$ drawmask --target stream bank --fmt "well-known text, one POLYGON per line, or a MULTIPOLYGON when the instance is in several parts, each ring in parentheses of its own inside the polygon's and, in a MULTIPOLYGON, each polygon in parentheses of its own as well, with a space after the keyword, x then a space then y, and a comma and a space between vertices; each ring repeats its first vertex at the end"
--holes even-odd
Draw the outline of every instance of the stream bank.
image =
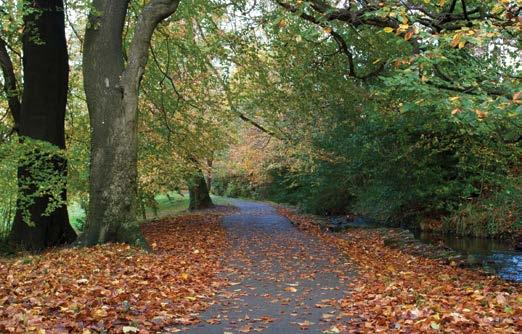
POLYGON ((407 229, 386 227, 359 217, 338 216, 336 217, 318 217, 317 222, 322 228, 334 232, 338 232, 348 229, 372 229, 379 233, 387 246, 398 249, 414 255, 419 255, 429 258, 442 260, 454 266, 474 268, 480 268, 486 273, 498 275, 507 281, 522 282, 522 251, 515 249, 512 244, 493 239, 453 236, 407 229))

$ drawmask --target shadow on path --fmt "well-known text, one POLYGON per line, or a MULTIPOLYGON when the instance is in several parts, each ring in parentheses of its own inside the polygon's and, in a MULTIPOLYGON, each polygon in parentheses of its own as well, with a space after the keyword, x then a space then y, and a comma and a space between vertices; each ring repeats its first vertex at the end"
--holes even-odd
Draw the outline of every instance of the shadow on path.
POLYGON ((224 260, 224 274, 232 285, 217 296, 217 302, 201 315, 202 323, 184 329, 182 333, 207 334, 257 333, 278 334, 311 333, 326 333, 343 317, 336 308, 337 300, 342 298, 350 278, 353 274, 347 259, 332 246, 327 245, 322 241, 297 229, 285 218, 277 214, 276 209, 266 204, 234 199, 233 203, 240 211, 224 218, 223 223, 231 240, 231 247, 224 260))

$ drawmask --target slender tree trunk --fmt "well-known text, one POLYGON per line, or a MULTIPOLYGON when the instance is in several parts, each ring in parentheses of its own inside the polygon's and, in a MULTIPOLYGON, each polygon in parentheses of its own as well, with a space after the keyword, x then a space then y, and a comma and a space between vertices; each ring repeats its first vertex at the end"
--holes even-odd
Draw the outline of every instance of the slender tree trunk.
POLYGON ((189 210, 193 210, 204 209, 209 208, 214 206, 209 194, 209 190, 203 173, 199 168, 197 172, 188 182, 189 194, 189 210))
POLYGON ((213 158, 208 158, 207 161, 208 173, 207 171, 206 179, 208 191, 210 193, 212 189, 213 173, 212 169, 213 163, 213 158))
POLYGON ((17 89, 17 82, 13 66, 11 59, 7 50, 7 45, 5 41, 0 37, 0 68, 2 69, 4 82, 4 91, 7 98, 8 102, 9 109, 13 118, 14 124, 13 131, 18 132, 19 128, 21 109, 21 105, 20 100, 17 89))
POLYGON ((134 29, 134 34, 128 52, 128 61, 125 67, 123 56, 122 35, 129 0, 93 0, 93 6, 85 36, 83 66, 85 88, 92 132, 91 147, 90 200, 86 231, 81 240, 88 245, 112 241, 145 244, 140 232, 136 217, 137 195, 137 119, 139 87, 147 60, 151 37, 157 25, 176 10, 180 0, 152 0, 145 5, 134 29))
MULTIPOLYGON (((26 3, 33 10, 24 18, 25 28, 23 40, 24 66, 24 87, 21 110, 18 119, 19 135, 45 141, 65 149, 64 125, 67 97, 68 83, 68 58, 65 34, 63 4, 63 0, 31 0, 26 3)), ((49 202, 49 197, 45 196, 34 199, 33 203, 27 208, 30 214, 31 226, 24 221, 22 210, 18 208, 10 236, 10 241, 27 249, 37 250, 70 242, 76 238, 76 234, 70 225, 66 205, 61 206, 48 215, 43 215, 49 202)), ((36 153, 33 159, 39 159, 39 163, 54 172, 66 177, 66 161, 61 157, 49 157, 36 153)), ((31 185, 20 189, 22 196, 31 194, 38 188, 38 182, 35 177, 30 166, 20 166, 18 174, 20 182, 31 185)), ((61 195, 66 202, 66 189, 64 188, 61 195)))

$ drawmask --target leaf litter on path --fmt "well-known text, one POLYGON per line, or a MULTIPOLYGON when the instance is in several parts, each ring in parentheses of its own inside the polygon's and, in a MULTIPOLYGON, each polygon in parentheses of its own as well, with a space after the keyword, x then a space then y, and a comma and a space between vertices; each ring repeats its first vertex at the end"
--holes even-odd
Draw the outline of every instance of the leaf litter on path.
POLYGON ((335 326, 342 316, 336 310, 337 303, 343 296, 343 289, 352 276, 349 265, 344 257, 335 247, 325 243, 320 239, 298 230, 285 218, 277 214, 274 208, 266 204, 243 201, 236 201, 240 211, 225 218, 223 223, 231 242, 230 247, 225 255, 222 275, 237 284, 226 288, 216 296, 215 304, 201 315, 203 319, 211 319, 219 317, 222 321, 218 324, 208 322, 189 327, 184 332, 194 334, 223 333, 265 333, 269 334, 292 333, 316 333, 341 331, 343 325, 335 326))
MULTIPOLYGON (((219 222, 223 213, 207 212, 176 217, 144 225, 143 231, 155 252, 149 253, 127 245, 115 244, 79 249, 59 249, 40 254, 0 260, 0 333, 154 333, 166 328, 172 333, 179 332, 200 321, 200 313, 220 298, 238 300, 253 293, 271 303, 292 306, 289 316, 296 329, 311 332, 316 324, 306 317, 310 307, 321 312, 318 322, 329 326, 321 333, 522 333, 522 301, 520 284, 509 283, 482 273, 447 265, 442 262, 408 254, 385 246, 381 237, 370 230, 353 230, 347 233, 333 234, 320 231, 309 216, 304 216, 287 209, 279 209, 279 213, 289 218, 302 230, 337 248, 348 256, 358 269, 358 276, 344 281, 342 269, 337 273, 347 292, 344 298, 316 300, 311 306, 303 302, 312 290, 301 283, 303 279, 312 283, 318 274, 312 269, 302 271, 315 258, 304 248, 293 255, 290 262, 284 259, 288 256, 285 243, 279 248, 265 250, 267 257, 255 260, 245 254, 249 244, 241 243, 235 268, 227 268, 221 263, 228 245, 226 233, 219 222), (288 298, 284 294, 263 292, 260 288, 243 282, 249 276, 265 272, 267 281, 295 298, 288 298), (278 272, 267 273, 275 260, 284 261, 286 267, 278 272), (216 274, 228 270, 235 278, 229 281, 216 274), (251 271, 259 263, 264 270, 251 271)), ((225 329, 224 333, 263 332, 266 327, 284 315, 245 316, 234 321, 227 312, 222 316, 206 319, 208 325, 218 325, 225 321, 237 323, 237 328, 225 329)), ((251 243, 266 242, 271 236, 259 234, 250 239, 251 243)), ((330 259, 335 271, 337 259, 330 259)))

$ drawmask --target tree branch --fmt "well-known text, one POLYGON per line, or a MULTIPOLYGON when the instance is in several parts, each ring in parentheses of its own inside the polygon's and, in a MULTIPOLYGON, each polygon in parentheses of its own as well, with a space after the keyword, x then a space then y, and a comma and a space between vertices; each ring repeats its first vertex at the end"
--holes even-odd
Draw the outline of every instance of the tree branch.
MULTIPOLYGON (((476 87, 458 87, 432 81, 426 81, 426 84, 440 89, 457 92, 469 95, 472 95, 476 96, 481 94, 476 91, 476 87)), ((511 96, 505 92, 497 90, 488 89, 482 87, 485 94, 497 97, 504 97, 510 100, 511 96)))
MULTIPOLYGON (((348 73, 349 76, 359 79, 365 79, 373 76, 378 73, 384 68, 384 63, 376 69, 372 71, 368 74, 361 76, 356 73, 354 57, 342 35, 337 32, 331 27, 320 21, 313 16, 312 16, 303 12, 298 15, 305 20, 314 24, 320 27, 329 33, 333 38, 339 47, 339 50, 347 57, 349 70, 348 73)), ((298 13, 298 9, 292 5, 278 0, 278 4, 286 10, 295 14, 298 13)), ((324 10, 325 4, 316 4, 316 7, 320 10, 324 10)))
MULTIPOLYGON (((283 140, 283 138, 278 134, 266 128, 254 120, 248 117, 239 110, 236 107, 235 103, 233 102, 229 86, 223 79, 219 72, 214 66, 211 61, 211 60, 206 57, 204 58, 208 68, 214 73, 214 75, 218 80, 225 94, 230 110, 235 114, 242 120, 252 125, 263 132, 269 135, 278 139, 283 140)), ((201 37, 206 42, 205 35, 201 26, 197 21, 196 26, 201 37)))
POLYGON ((177 10, 180 0, 153 0, 147 3, 140 14, 129 49, 128 62, 122 77, 122 86, 127 86, 128 91, 137 92, 141 81, 148 58, 150 44, 154 31, 159 23, 171 15, 177 10))
MULTIPOLYGON (((468 9, 465 0, 461 0, 463 13, 454 13, 457 4, 457 0, 452 0, 448 10, 438 13, 432 12, 424 6, 420 4, 412 4, 407 1, 401 1, 402 5, 410 10, 412 20, 411 24, 418 23, 433 30, 433 33, 438 33, 443 30, 457 30, 463 27, 472 25, 472 20, 482 20, 493 17, 482 10, 480 5, 472 9, 468 9)), ((389 17, 382 17, 377 14, 381 9, 381 7, 372 2, 364 1, 359 1, 360 6, 350 6, 342 8, 335 7, 322 0, 309 0, 310 8, 327 21, 341 21, 354 26, 360 26, 365 25, 379 27, 388 27, 397 28, 400 23, 395 18, 389 17)), ((517 21, 509 22, 504 20, 499 24, 515 25, 517 21)), ((280 0, 276 1, 284 7, 293 6, 280 0)))

